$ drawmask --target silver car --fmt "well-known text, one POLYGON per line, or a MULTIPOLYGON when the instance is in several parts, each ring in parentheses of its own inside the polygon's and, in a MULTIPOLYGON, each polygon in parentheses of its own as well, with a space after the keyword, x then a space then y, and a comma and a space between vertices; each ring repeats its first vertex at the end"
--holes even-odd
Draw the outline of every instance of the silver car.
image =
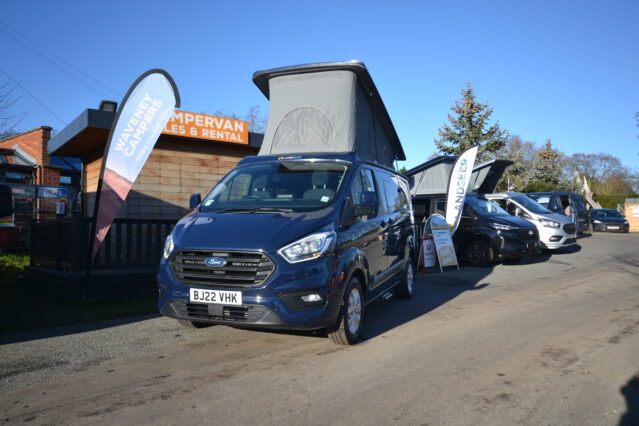
POLYGON ((576 244, 576 226, 569 218, 561 214, 553 213, 534 200, 522 193, 514 192, 504 192, 502 193, 486 194, 485 197, 496 202, 512 215, 519 216, 533 223, 538 228, 542 248, 553 250, 566 246, 576 244))

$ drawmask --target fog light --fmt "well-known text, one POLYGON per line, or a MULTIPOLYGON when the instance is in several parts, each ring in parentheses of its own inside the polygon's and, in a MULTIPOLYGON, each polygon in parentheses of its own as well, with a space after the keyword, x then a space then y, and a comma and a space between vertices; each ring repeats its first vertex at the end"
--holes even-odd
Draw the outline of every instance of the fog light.
POLYGON ((554 236, 551 236, 550 239, 551 242, 556 242, 561 240, 562 236, 557 236, 558 235, 554 236))
POLYGON ((314 294, 309 294, 301 296, 301 300, 306 303, 320 302, 324 299, 319 294, 313 293, 314 294))

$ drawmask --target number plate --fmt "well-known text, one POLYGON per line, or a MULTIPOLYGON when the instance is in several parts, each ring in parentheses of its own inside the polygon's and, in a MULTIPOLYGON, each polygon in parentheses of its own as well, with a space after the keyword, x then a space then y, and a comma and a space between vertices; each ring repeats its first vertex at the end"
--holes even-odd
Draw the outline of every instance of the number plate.
POLYGON ((189 302, 200 303, 218 304, 229 305, 242 305, 242 293, 238 291, 207 290, 190 288, 189 302))
POLYGON ((619 229, 619 226, 608 226, 607 229, 612 229, 616 230, 619 229))

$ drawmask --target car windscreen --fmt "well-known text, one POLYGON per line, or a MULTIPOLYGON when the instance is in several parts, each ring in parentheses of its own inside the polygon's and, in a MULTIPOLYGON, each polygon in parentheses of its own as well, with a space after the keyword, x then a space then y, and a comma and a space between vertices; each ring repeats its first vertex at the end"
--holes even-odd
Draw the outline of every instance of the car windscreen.
POLYGON ((488 200, 472 196, 474 197, 467 197, 465 201, 465 205, 472 209, 477 215, 482 216, 502 216, 500 215, 510 216, 507 212, 494 202, 488 200))
POLYGON ((517 196, 512 198, 512 200, 526 209, 531 212, 537 214, 550 214, 553 213, 538 202, 528 197, 524 196, 517 196))
POLYGON ((596 218, 621 218, 623 217, 618 211, 614 210, 593 210, 592 212, 592 216, 596 218))
POLYGON ((287 161, 249 165, 236 168, 214 187, 201 204, 201 210, 205 212, 262 211, 312 211, 324 208, 336 200, 348 168, 345 164, 333 162, 287 161))

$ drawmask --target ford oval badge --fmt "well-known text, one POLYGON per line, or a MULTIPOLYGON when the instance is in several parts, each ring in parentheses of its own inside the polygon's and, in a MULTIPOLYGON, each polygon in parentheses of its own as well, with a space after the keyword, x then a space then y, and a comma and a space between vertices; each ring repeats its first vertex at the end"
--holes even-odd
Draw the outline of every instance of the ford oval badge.
POLYGON ((204 263, 208 266, 213 267, 221 267, 223 266, 227 263, 226 259, 218 257, 211 257, 204 259, 204 263))

